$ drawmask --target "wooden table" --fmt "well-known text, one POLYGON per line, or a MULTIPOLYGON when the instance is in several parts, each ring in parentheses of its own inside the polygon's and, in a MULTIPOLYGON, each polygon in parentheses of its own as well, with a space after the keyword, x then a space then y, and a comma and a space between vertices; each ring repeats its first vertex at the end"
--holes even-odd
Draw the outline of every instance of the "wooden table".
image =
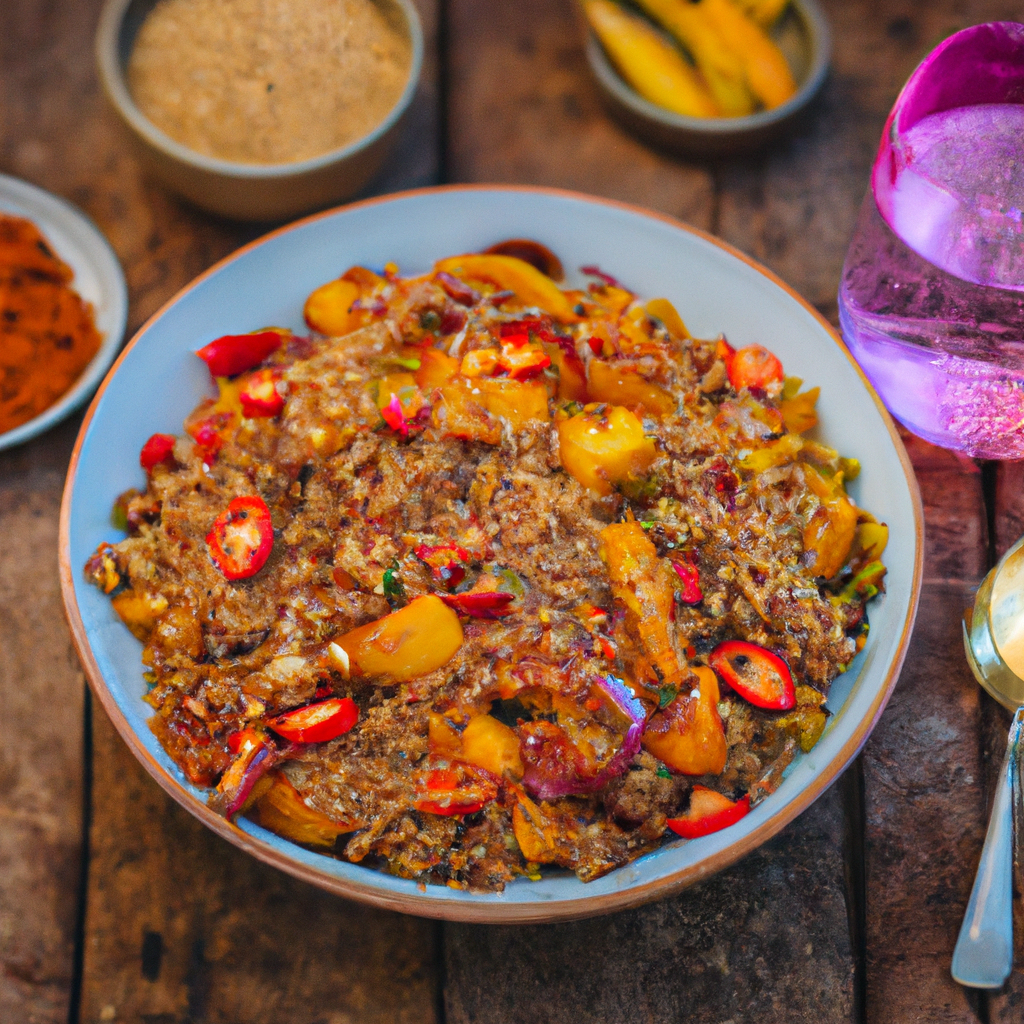
MULTIPOLYGON (((444 925, 374 910, 330 896, 255 862, 198 825, 146 776, 87 694, 63 619, 56 567, 57 512, 64 474, 78 424, 74 419, 0 459, 0 1022, 110 1021, 359 1024, 375 1022, 701 1022, 1018 1022, 1024 1018, 1024 974, 1019 969, 1002 992, 977 996, 951 982, 948 965, 982 841, 992 777, 1002 752, 1008 716, 979 693, 963 661, 958 618, 993 558, 1024 531, 1023 465, 978 465, 908 438, 927 509, 925 586, 911 650, 893 698, 861 756, 831 791, 773 841, 728 871, 674 899, 604 918, 544 928, 444 925)), ((707 165, 670 159, 638 143, 607 119, 588 73, 568 0, 420 0, 430 54, 421 92, 400 153, 370 193, 439 182, 511 182, 563 186, 652 207, 714 232, 771 267, 835 322, 838 275, 883 122, 900 86, 923 54, 948 32, 968 24, 1019 14, 1018 4, 985 0, 823 0, 835 34, 833 73, 803 132, 753 158, 707 165)), ((0 170, 50 189, 86 210, 110 239, 126 270, 131 295, 130 333, 199 271, 267 229, 215 220, 182 204, 144 174, 98 88, 91 51, 100 0, 5 0, 0 6, 0 170)))

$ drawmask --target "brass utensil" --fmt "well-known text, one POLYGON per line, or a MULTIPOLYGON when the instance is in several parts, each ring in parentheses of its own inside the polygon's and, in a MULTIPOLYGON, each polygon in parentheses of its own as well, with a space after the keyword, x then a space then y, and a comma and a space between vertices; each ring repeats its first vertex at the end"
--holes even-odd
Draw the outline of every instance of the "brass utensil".
POLYGON ((1014 840, 1020 812, 1020 781, 1019 752, 1024 726, 1024 537, 1008 551, 980 585, 973 607, 964 616, 964 640, 967 660, 980 684, 992 697, 1015 713, 975 882, 953 956, 951 969, 954 979, 965 986, 992 989, 1001 987, 1011 972, 1013 961, 1012 918, 1012 883, 1014 840))

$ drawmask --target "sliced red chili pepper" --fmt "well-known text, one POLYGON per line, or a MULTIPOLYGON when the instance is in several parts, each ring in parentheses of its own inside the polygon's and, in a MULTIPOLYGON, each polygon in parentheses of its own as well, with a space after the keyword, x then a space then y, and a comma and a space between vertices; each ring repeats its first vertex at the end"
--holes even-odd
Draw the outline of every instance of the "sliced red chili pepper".
POLYGON ((278 759, 276 751, 256 729, 249 727, 229 738, 228 746, 237 755, 223 775, 217 786, 214 804, 227 818, 241 811, 255 784, 278 759))
POLYGON ((400 400, 397 394, 392 393, 390 400, 380 411, 382 417, 389 427, 396 431, 403 437, 407 437, 410 431, 409 426, 409 421, 405 414, 400 400))
POLYGON ((148 473, 157 465, 173 459, 173 451, 176 439, 173 435, 157 433, 151 436, 142 447, 140 454, 140 464, 148 473))
POLYGON ((667 820, 666 824, 675 833, 683 838, 692 839, 718 831, 738 821, 750 811, 750 797, 746 795, 735 801, 702 785, 694 785, 691 793, 690 806, 687 813, 677 818, 667 820))
POLYGON ((301 743, 320 743, 334 739, 350 730, 358 719, 358 708, 353 700, 347 697, 329 699, 284 713, 268 720, 268 727, 286 739, 301 743))
POLYGON ((760 345, 755 344, 736 350, 727 364, 729 381, 736 390, 744 388, 764 388, 771 383, 783 381, 783 368, 779 359, 767 349, 760 345))
POLYGON ((729 686, 750 703, 762 708, 776 710, 786 710, 795 706, 795 686, 789 667, 782 658, 760 646, 746 641, 733 640, 721 643, 712 651, 708 658, 709 665, 729 686))
POLYGON ((226 335, 214 340, 195 352, 208 366, 213 377, 233 376, 255 367, 281 346, 284 340, 284 333, 274 330, 266 330, 238 335, 226 335))
POLYGON ((672 567, 683 582, 683 588, 678 592, 680 602, 691 605, 700 603, 703 599, 703 594, 699 584, 699 573, 697 567, 691 563, 680 563, 673 560, 672 567))
POLYGON ((266 368, 255 371, 249 378, 239 392, 239 399, 245 416, 251 418, 278 416, 284 406, 284 398, 277 390, 277 376, 273 370, 266 368))
POLYGON ((736 351, 724 337, 720 337, 716 343, 715 353, 716 357, 726 363, 727 369, 736 351))
POLYGON ((426 779, 426 790, 436 793, 450 793, 450 797, 435 800, 429 799, 420 799, 415 801, 414 805, 417 810, 444 816, 464 815, 474 813, 480 809, 497 795, 497 788, 492 784, 472 784, 467 787, 468 791, 461 797, 456 795, 462 783, 458 773, 451 769, 434 769, 429 772, 426 779))
POLYGON ((273 546, 273 530, 270 512, 263 499, 257 496, 247 496, 232 499, 227 508, 216 519, 206 539, 213 561, 228 580, 235 580, 247 578, 255 574, 266 562, 273 546))
POLYGON ((491 619, 500 617, 511 613, 512 609, 507 606, 515 599, 513 594, 501 592, 471 592, 460 594, 442 594, 438 595, 447 605, 461 614, 473 617, 491 619))
POLYGON ((465 564, 471 559, 467 550, 453 543, 439 545, 430 545, 422 544, 413 549, 416 557, 428 565, 435 580, 448 586, 455 586, 465 577, 465 564))
POLYGON ((597 336, 591 336, 587 341, 587 343, 594 355, 599 357, 602 353, 604 345, 604 340, 597 336))
POLYGON ((224 435, 231 427, 236 417, 231 413, 227 412, 220 412, 193 422, 186 423, 186 431, 193 439, 202 452, 205 460, 209 461, 213 459, 224 443, 224 435))

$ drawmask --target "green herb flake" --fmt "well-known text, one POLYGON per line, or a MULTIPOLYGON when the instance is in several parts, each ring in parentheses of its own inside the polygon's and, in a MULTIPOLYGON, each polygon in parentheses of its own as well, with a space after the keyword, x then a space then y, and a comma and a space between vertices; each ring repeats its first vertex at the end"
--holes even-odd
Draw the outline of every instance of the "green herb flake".
POLYGON ((678 694, 678 687, 673 684, 666 684, 658 689, 659 704, 659 708, 664 708, 673 701, 678 694))
POLYGON ((399 566, 396 560, 392 566, 385 570, 382 579, 382 587, 384 596, 390 600, 395 599, 404 599, 405 595, 404 586, 399 575, 399 566))
POLYGON ((670 771, 663 767, 658 769, 656 773, 657 777, 664 779, 671 779, 672 775, 670 771))
POLYGON ((393 361, 400 366, 411 371, 418 370, 422 365, 420 359, 413 357, 406 358, 396 357, 393 361))
POLYGON ((646 530, 651 529, 655 525, 655 521, 651 521, 640 521, 641 527, 646 530))

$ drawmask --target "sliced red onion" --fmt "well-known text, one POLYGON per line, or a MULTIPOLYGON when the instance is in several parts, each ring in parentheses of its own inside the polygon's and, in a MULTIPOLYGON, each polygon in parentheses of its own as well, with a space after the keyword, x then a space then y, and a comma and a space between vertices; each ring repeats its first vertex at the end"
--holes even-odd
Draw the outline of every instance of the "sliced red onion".
POLYGON ((535 722, 526 727, 521 749, 525 768, 523 783, 527 790, 542 799, 552 799, 563 796, 587 794, 599 790, 611 780, 624 773, 639 750, 646 713, 644 707, 621 679, 610 674, 596 678, 596 685, 629 722, 619 748, 600 771, 591 774, 584 758, 561 727, 547 722, 535 722))

